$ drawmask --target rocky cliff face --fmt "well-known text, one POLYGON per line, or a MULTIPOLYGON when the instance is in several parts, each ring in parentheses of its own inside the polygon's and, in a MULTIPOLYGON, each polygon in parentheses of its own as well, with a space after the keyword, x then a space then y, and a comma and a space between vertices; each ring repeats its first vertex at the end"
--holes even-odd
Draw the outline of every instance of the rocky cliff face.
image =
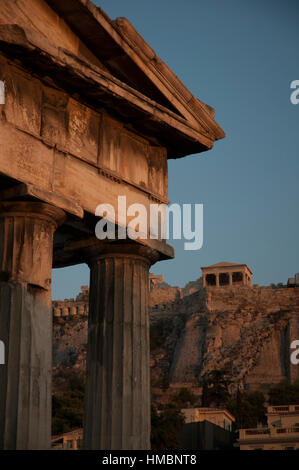
POLYGON ((69 373, 76 372, 85 376, 86 360, 87 342, 88 324, 88 320, 86 316, 75 316, 73 317, 65 317, 67 318, 54 317, 53 336, 53 387, 54 393, 64 390, 67 377, 69 373))
MULTIPOLYGON (((170 373, 170 382, 190 382, 196 377, 200 380, 205 374, 215 369, 225 369, 232 383, 232 387, 262 389, 286 379, 293 381, 299 378, 299 367, 290 365, 290 344, 292 340, 299 338, 299 289, 274 289, 266 287, 237 287, 233 288, 214 288, 206 289, 205 296, 204 308, 200 308, 202 301, 198 293, 188 298, 189 304, 188 320, 176 349, 170 373)), ((179 310, 183 310, 185 306, 181 305, 179 310)))
MULTIPOLYGON (((155 285, 150 293, 151 343, 151 366, 153 394, 160 400, 167 399, 167 391, 185 386, 191 387, 196 394, 200 394, 202 379, 208 372, 217 369, 225 369, 230 380, 232 391, 237 388, 267 391, 270 386, 286 379, 292 381, 299 380, 299 365, 295 366, 290 363, 290 345, 292 341, 299 338, 299 288, 245 287, 223 287, 202 289, 200 281, 191 285, 187 289, 171 288, 164 283, 155 285)), ((54 375, 57 388, 59 385, 59 378, 62 370, 74 368, 83 372, 85 367, 87 332, 87 317, 54 318, 54 375)))

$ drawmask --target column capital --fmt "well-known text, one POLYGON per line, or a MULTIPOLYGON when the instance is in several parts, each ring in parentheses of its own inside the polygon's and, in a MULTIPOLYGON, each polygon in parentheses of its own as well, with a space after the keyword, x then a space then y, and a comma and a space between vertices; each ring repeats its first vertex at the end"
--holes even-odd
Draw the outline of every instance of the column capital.
POLYGON ((51 284, 51 274, 53 254, 53 236, 58 225, 62 224, 65 218, 65 213, 60 209, 48 204, 37 202, 13 201, 15 202, 0 202, 0 281, 14 281, 28 283, 50 291, 51 284))
POLYGON ((44 220, 55 225, 55 229, 65 221, 66 216, 65 212, 61 209, 46 203, 37 202, 29 201, 0 201, 0 217, 26 217, 44 220))
POLYGON ((85 247, 84 250, 87 262, 89 265, 102 259, 107 258, 123 258, 139 259, 145 262, 149 267, 159 261, 160 257, 159 252, 150 248, 135 242, 131 243, 127 241, 124 243, 116 242, 118 243, 105 243, 98 241, 98 244, 95 240, 95 243, 85 247))

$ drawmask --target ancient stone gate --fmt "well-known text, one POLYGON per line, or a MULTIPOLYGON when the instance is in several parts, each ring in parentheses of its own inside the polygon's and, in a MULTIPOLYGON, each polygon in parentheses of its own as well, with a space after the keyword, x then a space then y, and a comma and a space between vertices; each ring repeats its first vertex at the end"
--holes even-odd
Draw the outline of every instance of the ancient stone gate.
POLYGON ((209 150, 216 140, 224 137, 224 133, 215 121, 213 109, 196 99, 158 57, 126 19, 110 20, 104 12, 87 0, 0 0, 0 80, 5 86, 5 99, 0 108, 0 337, 6 347, 6 364, 0 368, 0 449, 45 449, 50 446, 51 428, 51 376, 52 352, 51 269, 86 262, 90 267, 90 306, 84 432, 84 446, 88 449, 150 449, 150 423, 148 296, 148 269, 155 261, 173 258, 173 249, 163 240, 123 240, 119 242, 101 242, 94 236, 96 207, 102 203, 109 203, 116 207, 118 195, 126 196, 128 204, 139 202, 148 208, 151 202, 167 203, 167 159, 209 150))

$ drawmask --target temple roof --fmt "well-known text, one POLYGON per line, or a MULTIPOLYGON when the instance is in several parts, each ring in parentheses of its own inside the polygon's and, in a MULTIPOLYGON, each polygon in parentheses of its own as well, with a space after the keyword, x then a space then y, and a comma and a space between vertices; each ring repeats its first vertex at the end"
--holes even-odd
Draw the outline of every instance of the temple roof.
POLYGON ((46 2, 67 25, 91 53, 90 57, 72 53, 69 49, 54 44, 54 37, 47 38, 26 26, 12 23, 13 19, 9 19, 10 24, 0 24, 0 50, 20 61, 39 75, 48 77, 61 86, 79 95, 86 103, 91 102, 96 107, 104 106, 115 113, 143 134, 157 139, 158 143, 168 148, 168 158, 177 158, 211 149, 215 141, 224 137, 225 133, 214 119, 214 109, 195 98, 192 94, 164 62, 160 59, 127 19, 121 18, 112 21, 101 8, 96 7, 90 0, 46 0, 46 2))
POLYGON ((201 267, 201 269, 208 269, 224 267, 230 267, 237 266, 242 267, 246 266, 251 273, 252 274, 253 274, 251 270, 248 266, 247 264, 243 263, 225 262, 224 260, 224 262, 220 262, 209 266, 201 267))

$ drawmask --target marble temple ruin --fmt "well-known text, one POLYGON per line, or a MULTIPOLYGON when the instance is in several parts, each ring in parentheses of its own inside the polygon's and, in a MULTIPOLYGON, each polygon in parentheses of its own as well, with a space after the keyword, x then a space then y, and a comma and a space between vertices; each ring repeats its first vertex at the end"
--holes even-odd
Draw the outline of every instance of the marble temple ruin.
POLYGON ((6 362, 0 369, 0 449, 48 449, 51 441, 51 372, 52 348, 51 269, 86 263, 90 268, 90 295, 84 430, 84 449, 150 449, 150 413, 148 275, 150 266, 158 261, 174 258, 173 249, 162 239, 100 241, 95 237, 96 209, 99 204, 108 203, 116 207, 118 195, 126 196, 128 204, 139 203, 148 208, 151 203, 168 203, 168 183, 167 160, 211 150, 215 141, 224 137, 224 133, 214 118, 214 110, 194 97, 125 18, 110 19, 103 11, 88 0, 0 0, 0 81, 4 84, 5 98, 0 107, 0 337, 6 348, 6 362))

